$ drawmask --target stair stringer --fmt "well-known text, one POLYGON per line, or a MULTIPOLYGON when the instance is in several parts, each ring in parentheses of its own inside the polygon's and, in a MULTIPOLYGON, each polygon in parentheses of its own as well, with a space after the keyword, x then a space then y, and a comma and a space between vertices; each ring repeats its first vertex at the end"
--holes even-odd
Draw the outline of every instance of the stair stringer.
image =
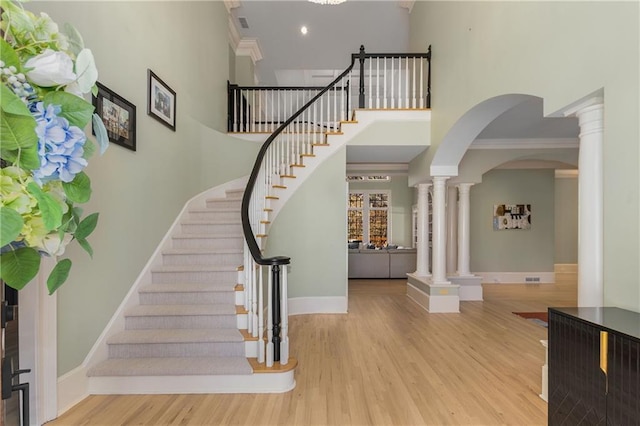
MULTIPOLYGON (((96 365, 108 359, 108 339, 125 329, 125 312, 140 303, 138 289, 152 282, 151 271, 162 264, 162 256, 164 251, 172 246, 172 237, 178 233, 183 220, 192 209, 206 206, 206 200, 225 198, 228 191, 244 190, 248 179, 248 175, 202 192, 186 202, 183 208, 144 267, 81 365, 59 379, 58 390, 63 409, 68 408, 90 394, 143 393, 217 393, 261 393, 284 392, 295 388, 294 369, 281 374, 266 374, 211 376, 204 375, 194 376, 152 376, 88 377, 87 372, 96 365), (225 377, 221 382, 220 377, 225 377)), ((246 357, 255 357, 256 342, 245 342, 246 357)), ((239 315, 238 325, 241 329, 242 320, 239 315)))
POLYGON ((303 157, 304 167, 295 168, 295 178, 287 179, 283 184, 287 188, 273 188, 271 193, 279 198, 275 200, 270 200, 270 206, 272 210, 269 214, 269 222, 273 222, 288 200, 313 172, 321 164, 329 158, 356 136, 372 124, 376 122, 403 121, 431 121, 431 111, 427 109, 417 110, 373 110, 361 109, 353 111, 353 121, 341 122, 340 133, 327 133, 326 138, 327 145, 314 145, 314 157, 303 157))

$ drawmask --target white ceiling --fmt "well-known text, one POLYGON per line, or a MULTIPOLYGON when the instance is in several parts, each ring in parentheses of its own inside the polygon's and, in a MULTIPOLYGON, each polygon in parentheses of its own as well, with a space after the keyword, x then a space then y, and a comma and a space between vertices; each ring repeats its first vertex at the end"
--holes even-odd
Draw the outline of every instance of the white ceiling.
MULTIPOLYGON (((407 1, 389 0, 351 0, 339 5, 318 5, 305 0, 241 0, 238 7, 231 10, 231 15, 242 38, 256 38, 263 57, 256 64, 256 73, 260 85, 287 86, 323 86, 327 84, 350 64, 351 54, 358 52, 360 45, 364 45, 368 53, 386 53, 407 52, 409 44, 409 8, 401 6, 407 1), (248 28, 242 28, 238 18, 245 18, 248 28), (306 35, 301 34, 300 29, 304 25, 309 29, 306 35)), ((532 99, 505 113, 488 125, 477 138, 483 140, 513 140, 505 145, 517 144, 519 140, 527 140, 529 146, 537 140, 547 148, 549 139, 578 138, 578 126, 576 118, 542 118, 542 99, 532 99)), ((397 146, 347 147, 347 163, 407 163, 422 151, 414 146, 407 147, 397 146)), ((434 87, 432 91, 437 92, 438 88, 434 87)))
POLYGON ((241 0, 240 6, 230 11, 241 37, 257 38, 263 57, 256 65, 256 74, 261 85, 295 86, 328 84, 337 72, 341 72, 349 66, 352 53, 357 53, 363 44, 368 53, 404 52, 408 51, 409 25, 409 10, 396 1, 377 1, 351 0, 339 5, 320 5, 303 0, 276 1, 272 0, 241 0), (245 18, 249 28, 241 28, 238 18, 245 18), (309 29, 305 36, 299 31, 303 25, 309 29))

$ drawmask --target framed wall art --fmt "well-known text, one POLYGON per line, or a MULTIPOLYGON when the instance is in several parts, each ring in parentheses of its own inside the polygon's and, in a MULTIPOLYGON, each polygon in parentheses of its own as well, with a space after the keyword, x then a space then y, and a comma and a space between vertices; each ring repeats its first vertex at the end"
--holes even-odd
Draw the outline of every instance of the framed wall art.
POLYGON ((110 143, 111 142, 136 152, 136 109, 135 105, 128 101, 99 82, 97 82, 98 91, 97 95, 92 97, 94 107, 95 111, 102 120, 105 126, 110 143))
POLYGON ((174 131, 176 130, 176 92, 172 89, 155 74, 152 70, 148 69, 148 114, 156 119, 174 131))
POLYGON ((493 230, 505 230, 518 229, 527 230, 531 229, 531 204, 501 204, 493 206, 493 230))

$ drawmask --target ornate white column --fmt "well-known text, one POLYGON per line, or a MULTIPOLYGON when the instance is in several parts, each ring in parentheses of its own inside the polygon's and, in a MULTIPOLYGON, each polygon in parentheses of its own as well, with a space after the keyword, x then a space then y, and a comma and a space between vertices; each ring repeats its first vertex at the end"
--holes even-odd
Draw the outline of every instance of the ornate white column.
POLYGON ((447 187, 447 255, 446 268, 447 274, 452 274, 456 272, 457 251, 458 249, 457 238, 457 212, 458 194, 456 186, 451 185, 447 187))
POLYGON ((579 218, 578 233, 578 307, 603 307, 603 222, 603 146, 604 124, 604 106, 602 98, 594 98, 568 111, 565 115, 578 117, 580 129, 579 162, 579 201, 578 214, 579 218))
POLYGON ((446 207, 445 202, 446 186, 446 181, 448 177, 438 176, 433 178, 434 191, 433 192, 433 226, 432 237, 433 253, 432 272, 433 278, 432 282, 439 285, 444 284, 450 284, 446 278, 446 207))
POLYGON ((417 254, 416 263, 417 269, 415 273, 418 276, 430 276, 429 267, 429 223, 428 219, 429 213, 429 202, 428 197, 431 184, 424 183, 418 185, 417 240, 417 254))
POLYGON ((458 185, 459 195, 458 218, 458 267, 457 274, 462 277, 473 276, 470 272, 470 189, 473 184, 469 183, 463 183, 458 185))

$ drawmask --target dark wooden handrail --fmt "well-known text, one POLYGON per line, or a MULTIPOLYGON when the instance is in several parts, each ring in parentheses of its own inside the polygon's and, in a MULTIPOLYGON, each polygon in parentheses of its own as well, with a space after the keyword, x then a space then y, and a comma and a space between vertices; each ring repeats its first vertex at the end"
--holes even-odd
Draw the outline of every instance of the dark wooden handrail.
POLYGON ((350 66, 331 83, 320 91, 308 102, 281 125, 266 140, 259 151, 250 176, 243 196, 241 210, 241 215, 244 237, 250 252, 255 262, 261 265, 284 265, 290 263, 290 258, 285 256, 277 256, 267 258, 263 257, 259 246, 252 231, 251 224, 249 218, 249 211, 251 196, 262 164, 266 153, 268 149, 273 142, 284 130, 290 124, 323 95, 329 91, 349 73, 353 68, 355 61, 352 55, 352 60, 350 66))

